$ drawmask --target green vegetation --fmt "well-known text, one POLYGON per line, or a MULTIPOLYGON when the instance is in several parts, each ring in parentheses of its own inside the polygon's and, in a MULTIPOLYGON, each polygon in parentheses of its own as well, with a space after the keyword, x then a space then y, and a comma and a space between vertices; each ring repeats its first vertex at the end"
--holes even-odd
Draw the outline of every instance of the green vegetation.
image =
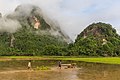
POLYGON ((37 70, 50 70, 50 67, 46 66, 39 66, 41 67, 38 66, 34 69, 37 70))
MULTIPOLYGON (((22 16, 19 18, 17 18, 20 23, 21 23, 22 27, 22 28, 17 31, 18 32, 11 34, 13 33, 1 32, 0 35, 0 56, 95 56, 100 57, 98 56, 111 57, 115 57, 120 56, 120 36, 117 34, 115 29, 109 24, 101 23, 102 22, 96 23, 94 23, 90 25, 79 34, 76 39, 74 43, 67 44, 63 37, 64 37, 63 32, 62 34, 61 32, 59 28, 56 28, 55 31, 57 31, 60 33, 61 33, 61 36, 56 35, 58 36, 51 35, 50 31, 53 29, 51 25, 47 24, 43 17, 38 14, 35 13, 36 7, 35 9, 34 7, 29 16, 22 16), (33 16, 37 18, 40 22, 41 23, 41 27, 38 29, 34 29, 34 20, 30 18, 33 16), (11 42, 11 35, 13 35, 15 39, 12 43, 13 46, 12 47, 10 46, 11 42)), ((17 11, 18 10, 19 12, 19 8, 15 10, 17 11)))
POLYGON ((15 40, 14 47, 10 47, 9 44, 10 42, 9 35, 7 35, 7 33, 2 34, 0 37, 0 55, 3 56, 8 56, 12 55, 21 56, 25 55, 28 56, 32 55, 30 56, 39 55, 56 55, 60 56, 65 55, 62 53, 65 53, 64 50, 66 51, 65 48, 66 50, 67 43, 63 41, 58 40, 56 37, 49 35, 38 35, 25 31, 27 32, 20 31, 14 34, 14 35, 16 39, 15 40))
POLYGON ((98 23, 94 24, 96 23, 94 23, 90 25, 85 29, 84 30, 84 31, 80 33, 75 41, 76 42, 72 44, 71 43, 69 47, 70 53, 70 55, 77 55, 75 56, 80 55, 95 56, 106 56, 104 57, 111 56, 120 56, 120 49, 119 51, 120 45, 120 36, 117 34, 115 29, 109 24, 101 23, 102 22, 98 23))
MULTIPOLYGON (((113 64, 120 64, 120 58, 118 57, 96 57, 98 58, 94 57, 90 57, 90 58, 88 57, 84 57, 84 59, 81 55, 81 57, 73 56, 69 57, 71 56, 68 57, 64 56, 1 56, 0 59, 0 61, 11 60, 30 60, 28 59, 33 60, 67 60, 80 61, 88 62, 99 63, 113 64)), ((40 68, 41 71, 41 68, 46 67, 46 66, 41 67, 40 65, 40 67, 38 65, 38 71, 39 69, 40 68)))
POLYGON ((116 57, 106 57, 108 58, 104 57, 105 58, 101 57, 103 58, 59 58, 57 59, 64 60, 68 60, 81 61, 87 62, 100 63, 113 64, 120 64, 120 58, 116 57))
MULTIPOLYGON (((25 16, 24 14, 23 16, 17 15, 20 16, 15 18, 19 21, 22 26, 23 27, 16 32, 12 34, 13 33, 1 32, 0 33, 0 56, 14 56, 12 55, 17 56, 36 56, 40 55, 38 56, 45 55, 56 55, 61 56, 65 55, 65 54, 67 50, 67 48, 66 48, 68 45, 66 41, 65 40, 64 41, 62 36, 57 36, 51 35, 52 32, 50 32, 53 27, 53 26, 50 25, 46 23, 46 22, 41 15, 38 15, 40 14, 36 12, 36 8, 37 9, 39 8, 33 7, 32 12, 31 10, 30 15, 25 16), (41 24, 39 29, 35 29, 34 26, 35 20, 32 18, 35 17, 40 21, 40 25, 41 24), (12 39, 11 35, 13 35, 15 39, 14 40, 12 43, 13 46, 11 48, 10 44, 11 46, 11 39, 12 39)), ((21 8, 21 6, 18 6, 15 11, 16 12, 20 10, 21 8)), ((6 16, 11 18, 12 18, 12 17, 11 15, 6 16)), ((14 19, 15 17, 13 16, 14 19)), ((54 33, 54 30, 52 30, 53 31, 54 33)), ((59 31, 60 33, 60 30, 59 31)))

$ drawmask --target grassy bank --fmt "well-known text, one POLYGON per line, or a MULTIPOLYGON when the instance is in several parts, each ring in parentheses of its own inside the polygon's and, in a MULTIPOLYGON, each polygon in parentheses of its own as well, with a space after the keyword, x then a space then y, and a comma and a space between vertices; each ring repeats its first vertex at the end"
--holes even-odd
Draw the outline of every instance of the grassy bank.
POLYGON ((108 57, 106 58, 64 58, 62 59, 61 57, 61 60, 68 60, 81 61, 88 62, 101 63, 114 64, 120 64, 120 58, 116 57, 108 57))
POLYGON ((118 57, 105 57, 91 58, 93 57, 88 58, 76 57, 71 57, 57 56, 1 56, 0 59, 0 61, 11 60, 31 60, 29 59, 34 60, 68 60, 81 61, 88 62, 101 63, 114 64, 120 64, 120 58, 118 57))

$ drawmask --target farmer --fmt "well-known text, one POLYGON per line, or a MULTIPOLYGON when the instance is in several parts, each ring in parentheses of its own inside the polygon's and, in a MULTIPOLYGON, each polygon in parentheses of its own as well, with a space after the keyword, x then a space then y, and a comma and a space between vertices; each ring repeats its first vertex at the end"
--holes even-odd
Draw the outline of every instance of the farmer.
POLYGON ((28 69, 31 69, 31 59, 28 63, 28 69))
POLYGON ((61 68, 61 59, 58 63, 58 66, 60 70, 61 68))

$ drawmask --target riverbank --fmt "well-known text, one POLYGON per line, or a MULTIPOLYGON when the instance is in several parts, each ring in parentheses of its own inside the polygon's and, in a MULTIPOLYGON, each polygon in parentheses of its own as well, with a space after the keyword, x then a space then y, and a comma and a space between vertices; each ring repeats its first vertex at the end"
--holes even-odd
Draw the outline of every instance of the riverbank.
POLYGON ((86 57, 88 58, 84 57, 85 58, 79 57, 74 57, 76 56, 72 57, 68 56, 67 57, 65 56, 0 56, 0 61, 16 60, 67 60, 80 61, 88 62, 99 63, 113 64, 120 64, 120 58, 118 57, 100 57, 96 58, 94 57, 86 57))

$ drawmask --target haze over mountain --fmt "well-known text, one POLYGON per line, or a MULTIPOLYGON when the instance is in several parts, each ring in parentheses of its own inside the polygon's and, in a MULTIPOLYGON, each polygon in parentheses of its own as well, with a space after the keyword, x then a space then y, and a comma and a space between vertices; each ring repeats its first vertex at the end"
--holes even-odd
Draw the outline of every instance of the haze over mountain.
POLYGON ((62 31, 58 23, 53 21, 46 16, 48 15, 45 15, 39 7, 32 5, 24 4, 26 5, 20 5, 14 10, 16 11, 12 13, 5 16, 1 18, 0 19, 1 20, 0 25, 0 30, 1 32, 5 32, 14 33, 24 25, 25 26, 27 26, 27 28, 30 28, 30 26, 36 27, 34 26, 37 25, 37 24, 34 24, 38 22, 38 24, 39 24, 41 24, 37 26, 40 27, 38 31, 39 31, 41 32, 37 34, 50 34, 56 36, 61 36, 65 41, 69 43, 70 41, 71 43, 71 40, 68 35, 67 36, 63 30, 62 31), (48 27, 44 27, 46 26, 42 23, 44 22, 48 23, 45 25, 48 25, 48 27), (35 21, 38 17, 39 18, 37 22, 35 21), (44 25, 41 25, 42 24, 44 25))
POLYGON ((62 31, 58 23, 56 22, 55 22, 50 19, 45 15, 44 14, 40 8, 36 6, 32 5, 24 4, 26 5, 19 5, 15 10, 13 13, 7 15, 0 18, 0 53, 1 53, 0 55, 35 55, 41 55, 45 54, 47 55, 51 55, 55 53, 59 54, 57 55, 62 55, 61 51, 60 50, 64 48, 69 43, 73 41, 69 38, 70 37, 63 32, 65 31, 62 31), (54 50, 53 49, 57 50, 54 52, 53 52, 54 50), (48 51, 49 50, 51 51, 48 51))
POLYGON ((53 21, 57 21, 59 24, 62 30, 64 30, 70 37, 73 41, 74 41, 77 35, 90 24, 96 22, 100 22, 109 23, 113 25, 117 31, 117 33, 120 33, 120 13, 119 15, 120 9, 120 0, 114 0, 116 1, 110 0, 51 0, 32 0, 0 0, 0 12, 4 15, 8 14, 14 11, 14 10, 18 5, 23 4, 31 4, 37 6, 42 9, 43 12, 53 21))

